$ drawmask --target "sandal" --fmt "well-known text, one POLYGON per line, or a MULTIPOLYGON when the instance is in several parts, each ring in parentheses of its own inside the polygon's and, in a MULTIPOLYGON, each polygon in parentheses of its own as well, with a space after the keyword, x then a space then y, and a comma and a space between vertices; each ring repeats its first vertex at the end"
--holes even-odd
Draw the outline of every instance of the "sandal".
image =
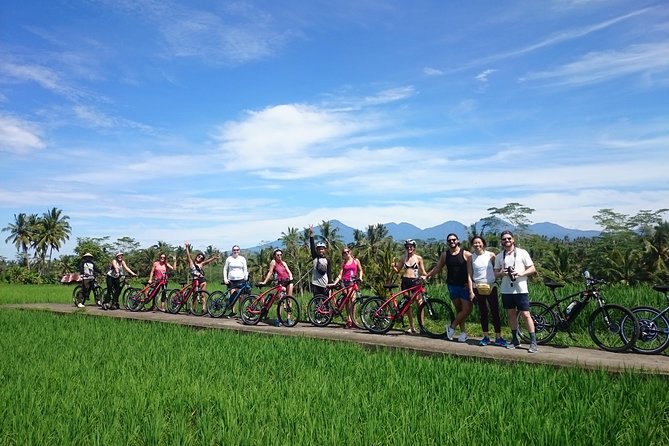
POLYGON ((418 332, 414 329, 407 329, 406 331, 405 329, 405 334, 412 335, 416 335, 417 333, 418 332))

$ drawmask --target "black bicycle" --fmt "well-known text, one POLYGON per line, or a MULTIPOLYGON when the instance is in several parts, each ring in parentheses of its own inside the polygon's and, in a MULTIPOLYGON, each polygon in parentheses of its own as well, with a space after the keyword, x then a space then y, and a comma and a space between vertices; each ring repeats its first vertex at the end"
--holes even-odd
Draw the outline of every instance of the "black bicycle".
MULTIPOLYGON (((106 289, 99 284, 97 280, 97 275, 96 275, 91 286, 90 294, 94 295, 93 296, 97 306, 101 307, 104 296, 106 293, 106 289)), ((72 292, 73 305, 77 306, 85 303, 83 295, 83 291, 82 284, 77 284, 72 292)))
MULTIPOLYGON (((658 354, 663 352, 669 345, 669 305, 661 311, 653 307, 647 306, 638 306, 630 309, 639 322, 640 333, 632 349, 635 352, 646 354, 658 354)), ((669 303, 669 285, 655 285, 653 288, 657 291, 663 293, 669 303)))
POLYGON ((251 283, 249 281, 245 281, 241 287, 238 287, 234 293, 230 293, 230 287, 228 284, 228 291, 215 291, 210 294, 207 303, 207 311, 210 316, 215 318, 219 318, 223 316, 234 316, 234 305, 244 296, 250 295, 252 287, 251 283))
MULTIPOLYGON (((584 274, 585 282, 585 288, 578 292, 562 297, 557 296, 556 289, 563 288, 564 284, 547 281, 543 282, 551 291, 554 301, 551 305, 536 301, 530 302, 530 311, 535 327, 537 344, 546 344, 554 338, 558 331, 566 331, 573 340, 570 326, 591 300, 597 302, 597 307, 591 314, 588 321, 588 332, 594 343, 603 350, 614 352, 623 352, 633 347, 636 340, 639 335, 639 323, 631 310, 619 305, 606 303, 601 292, 600 286, 606 283, 604 280, 592 278, 587 270, 584 274), (562 304, 568 301, 570 303, 563 309, 562 304)), ((519 314, 519 334, 526 343, 530 341, 528 334, 520 328, 521 318, 519 314)))

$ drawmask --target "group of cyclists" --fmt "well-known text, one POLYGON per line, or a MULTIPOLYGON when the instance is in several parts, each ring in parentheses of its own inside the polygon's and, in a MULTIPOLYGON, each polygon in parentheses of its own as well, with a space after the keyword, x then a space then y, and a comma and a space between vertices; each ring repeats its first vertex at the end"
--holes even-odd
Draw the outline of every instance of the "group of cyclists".
MULTIPOLYGON (((461 248, 458 236, 452 233, 446 236, 448 247, 441 255, 437 263, 430 271, 426 270, 423 259, 416 251, 417 244, 412 238, 404 241, 405 253, 389 267, 401 276, 401 291, 409 290, 446 269, 446 279, 449 295, 456 310, 455 318, 446 329, 446 338, 455 341, 455 330, 459 328, 458 342, 465 342, 469 339, 464 324, 476 303, 479 308, 483 337, 478 344, 482 346, 491 344, 511 349, 519 347, 517 315, 524 319, 530 340, 528 352, 535 353, 537 349, 533 323, 529 312, 528 277, 536 272, 528 252, 516 246, 511 231, 503 231, 500 240, 504 249, 498 255, 486 249, 486 243, 482 235, 471 238, 472 252, 461 248), (502 306, 508 313, 512 337, 510 343, 502 337, 498 295, 502 295, 502 306), (489 332, 489 316, 492 320, 495 336, 493 341, 489 332)), ((355 281, 362 281, 364 277, 363 266, 348 247, 343 247, 341 264, 336 277, 332 274, 333 266, 327 255, 326 243, 314 241, 313 226, 309 226, 309 238, 312 261, 311 276, 311 289, 314 295, 328 295, 330 289, 339 285, 349 286, 355 281)), ((118 252, 105 272, 107 288, 103 303, 104 310, 119 309, 119 298, 121 291, 121 280, 125 274, 136 276, 135 272, 124 262, 122 252, 118 252)), ((247 260, 241 255, 239 245, 234 245, 230 256, 226 258, 223 270, 224 281, 232 294, 248 280, 247 260)), ((266 277, 259 285, 265 285, 272 278, 283 285, 289 297, 293 290, 293 275, 280 249, 274 249, 266 277)), ((176 268, 176 256, 170 264, 162 252, 152 266, 148 281, 162 287, 160 302, 154 302, 153 311, 165 311, 167 274, 176 268)), ((203 268, 219 259, 219 255, 207 258, 202 252, 192 256, 190 243, 185 242, 186 254, 192 278, 196 280, 201 290, 205 290, 207 283, 203 268)), ((95 274, 101 273, 93 261, 93 255, 85 253, 80 266, 84 302, 88 299, 95 274)), ((353 300, 346 304, 347 320, 344 328, 353 328, 353 300)), ((413 314, 409 310, 407 334, 414 335, 420 333, 415 327, 413 314)), ((420 297, 415 304, 422 304, 420 297)), ((238 309, 241 315, 241 301, 238 309)))

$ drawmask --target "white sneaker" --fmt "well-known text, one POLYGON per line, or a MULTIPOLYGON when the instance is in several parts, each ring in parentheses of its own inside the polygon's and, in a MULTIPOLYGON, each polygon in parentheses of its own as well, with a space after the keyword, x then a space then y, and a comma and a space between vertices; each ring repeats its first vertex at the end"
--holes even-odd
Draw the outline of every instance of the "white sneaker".
POLYGON ((77 304, 78 309, 79 308, 83 308, 85 307, 83 303, 82 304, 81 302, 77 304))
POLYGON ((528 349, 528 353, 537 353, 538 351, 537 343, 531 343, 528 349))
POLYGON ((467 332, 461 332, 458 338, 458 342, 459 342, 463 343, 467 341, 468 337, 469 336, 465 333, 467 332))
POLYGON ((447 339, 452 341, 454 336, 455 331, 454 327, 453 329, 450 325, 447 327, 447 331, 446 334, 447 339))

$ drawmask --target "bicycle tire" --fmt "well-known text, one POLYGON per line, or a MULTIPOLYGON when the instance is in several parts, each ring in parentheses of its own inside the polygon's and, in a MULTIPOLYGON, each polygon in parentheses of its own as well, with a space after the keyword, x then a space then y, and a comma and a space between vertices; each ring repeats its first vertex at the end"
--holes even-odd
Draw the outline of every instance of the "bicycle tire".
POLYGON ((333 315, 332 307, 326 302, 327 298, 325 295, 317 294, 309 302, 307 306, 307 315, 308 319, 313 325, 321 327, 327 326, 332 321, 333 315))
POLYGON ((596 309, 591 315, 588 322, 588 330, 591 338, 598 347, 604 350, 614 352, 623 352, 631 348, 637 340, 639 332, 639 324, 633 313, 628 309, 622 306, 614 304, 607 304, 596 309))
POLYGON ((174 289, 169 292, 168 297, 166 304, 166 308, 169 313, 174 314, 178 314, 182 307, 185 299, 183 292, 179 289, 174 289))
MULTIPOLYGON (((556 335, 558 331, 558 319, 556 313, 545 303, 534 301, 529 303, 529 309, 535 328, 536 344, 543 345, 549 343, 556 335)), ((518 334, 523 341, 527 343, 531 341, 524 325, 524 320, 519 312, 517 316, 518 326, 518 334)))
POLYGON ((242 301, 241 308, 240 316, 242 321, 245 325, 256 325, 260 320, 262 312, 263 305, 263 301, 256 295, 249 295, 242 301))
POLYGON ((639 335, 635 343, 631 348, 635 352, 645 354, 661 354, 669 345, 669 319, 657 309, 649 306, 639 306, 631 309, 639 324, 639 335))
POLYGON ((394 317, 394 309, 388 305, 384 306, 385 300, 379 297, 374 297, 365 302, 362 309, 362 319, 365 326, 371 333, 378 334, 384 334, 391 330, 395 322, 394 317))
POLYGON ((294 327, 298 323, 300 316, 300 306, 296 299, 291 296, 284 296, 277 302, 277 318, 282 325, 286 327, 294 327))
POLYGON ((78 303, 81 302, 82 296, 80 295, 82 287, 81 285, 76 285, 73 290, 72 293, 72 297, 73 303, 76 307, 78 303))
POLYGON ((191 314, 195 316, 200 316, 204 315, 206 311, 206 307, 209 296, 208 292, 204 290, 195 290, 190 297, 188 303, 188 307, 191 314))
POLYGON ((129 310, 133 312, 138 312, 144 308, 145 300, 144 290, 137 289, 128 295, 127 305, 129 310))
POLYGON ((228 294, 221 291, 214 291, 209 295, 209 299, 207 301, 207 313, 213 318, 220 318, 227 312, 228 308, 229 298, 228 294))
POLYGON ((455 316, 450 304, 443 300, 439 299, 427 299, 422 302, 418 309, 418 321, 421 332, 433 338, 446 338, 447 328, 454 319, 455 316))

